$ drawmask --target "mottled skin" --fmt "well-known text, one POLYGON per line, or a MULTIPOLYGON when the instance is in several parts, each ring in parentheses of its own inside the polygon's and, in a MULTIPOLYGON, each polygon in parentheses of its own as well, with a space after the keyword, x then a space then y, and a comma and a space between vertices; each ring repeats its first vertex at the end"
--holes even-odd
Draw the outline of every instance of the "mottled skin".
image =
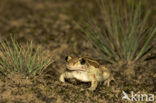
POLYGON ((106 86, 109 86, 111 79, 111 77, 109 69, 104 66, 99 64, 97 61, 90 59, 86 57, 78 57, 72 58, 69 56, 66 57, 66 60, 67 64, 66 62, 67 69, 70 71, 67 71, 61 74, 60 79, 61 82, 65 82, 65 78, 74 78, 81 81, 86 82, 91 82, 91 87, 88 89, 94 91, 96 88, 98 84, 98 82, 106 81, 103 83, 108 85, 106 86))

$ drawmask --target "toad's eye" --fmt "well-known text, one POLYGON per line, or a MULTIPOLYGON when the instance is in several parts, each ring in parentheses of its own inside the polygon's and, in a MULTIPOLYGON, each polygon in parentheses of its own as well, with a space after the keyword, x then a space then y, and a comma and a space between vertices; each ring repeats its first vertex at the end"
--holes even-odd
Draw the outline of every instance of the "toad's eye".
POLYGON ((66 63, 67 62, 72 59, 70 56, 66 56, 65 59, 66 63))
POLYGON ((80 62, 83 66, 86 62, 86 61, 83 57, 80 61, 80 62))
POLYGON ((66 56, 65 59, 66 63, 68 60, 68 56, 66 56))

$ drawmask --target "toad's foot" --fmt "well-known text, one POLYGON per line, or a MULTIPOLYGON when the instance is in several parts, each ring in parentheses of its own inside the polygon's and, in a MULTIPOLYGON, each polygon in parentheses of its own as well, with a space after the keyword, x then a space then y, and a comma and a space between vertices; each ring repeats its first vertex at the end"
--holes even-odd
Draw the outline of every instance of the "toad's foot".
POLYGON ((65 75, 63 74, 62 73, 59 79, 61 82, 65 82, 65 75))

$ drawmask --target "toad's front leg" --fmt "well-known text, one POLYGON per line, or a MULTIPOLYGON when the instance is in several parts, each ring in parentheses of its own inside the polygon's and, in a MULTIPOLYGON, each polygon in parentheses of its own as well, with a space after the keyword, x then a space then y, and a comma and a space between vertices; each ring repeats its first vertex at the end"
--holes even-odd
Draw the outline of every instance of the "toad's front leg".
POLYGON ((72 73, 70 72, 64 72, 66 73, 62 73, 59 79, 61 82, 65 82, 65 78, 74 78, 72 73))
POLYGON ((95 73, 90 74, 89 72, 88 74, 88 78, 90 78, 91 85, 89 89, 88 87, 88 90, 93 91, 97 88, 98 82, 97 78, 95 73))
POLYGON ((98 82, 99 81, 93 80, 91 82, 91 87, 87 89, 89 89, 89 90, 93 91, 97 88, 98 82))

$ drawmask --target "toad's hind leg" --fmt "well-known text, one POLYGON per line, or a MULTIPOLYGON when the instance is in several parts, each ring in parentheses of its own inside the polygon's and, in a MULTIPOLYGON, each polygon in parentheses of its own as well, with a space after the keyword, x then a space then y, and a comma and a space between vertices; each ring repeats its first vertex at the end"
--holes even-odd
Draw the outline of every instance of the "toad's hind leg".
POLYGON ((104 81, 104 85, 107 85, 108 88, 110 85, 110 81, 112 80, 108 79, 104 81))
POLYGON ((110 85, 111 80, 112 81, 116 81, 115 80, 113 76, 109 76, 111 77, 109 78, 108 79, 104 81, 104 85, 107 85, 108 88, 110 85))
POLYGON ((65 78, 74 78, 73 74, 69 72, 64 72, 66 73, 62 73, 59 79, 61 82, 65 82, 65 78))

